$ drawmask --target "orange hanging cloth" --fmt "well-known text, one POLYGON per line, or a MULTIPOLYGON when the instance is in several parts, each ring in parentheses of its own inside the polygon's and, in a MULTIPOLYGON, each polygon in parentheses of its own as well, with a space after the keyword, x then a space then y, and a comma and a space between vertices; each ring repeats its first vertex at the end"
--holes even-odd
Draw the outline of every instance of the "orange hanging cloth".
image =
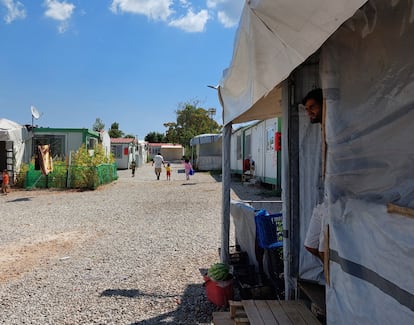
POLYGON ((50 145, 39 145, 38 147, 40 168, 42 172, 43 175, 47 175, 51 172, 53 171, 53 161, 50 152, 50 145))

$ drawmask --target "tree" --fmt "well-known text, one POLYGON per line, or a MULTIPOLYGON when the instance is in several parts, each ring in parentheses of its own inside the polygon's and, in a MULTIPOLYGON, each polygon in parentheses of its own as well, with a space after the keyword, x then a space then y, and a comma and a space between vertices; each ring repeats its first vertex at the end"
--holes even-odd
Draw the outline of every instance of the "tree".
POLYGON ((111 138, 118 138, 123 137, 124 134, 125 133, 120 130, 119 129, 119 123, 115 122, 111 124, 111 128, 109 129, 108 133, 111 138))
POLYGON ((99 132, 103 130, 104 130, 105 126, 105 125, 101 119, 100 118, 96 118, 95 123, 93 125, 93 130, 99 132))
POLYGON ((166 142, 166 138, 164 134, 157 132, 149 132, 145 137, 145 141, 152 143, 161 143, 166 142))
POLYGON ((123 137, 125 138, 131 138, 135 139, 135 135, 129 134, 128 134, 123 137))
POLYGON ((173 143, 178 143, 188 148, 191 138, 197 135, 207 133, 217 133, 221 131, 220 125, 209 116, 209 111, 203 108, 197 107, 198 103, 199 102, 195 101, 192 103, 185 103, 179 104, 179 108, 176 112, 177 118, 177 122, 172 122, 164 123, 164 125, 167 129, 166 133, 167 141, 173 143))
POLYGON ((166 134, 166 138, 168 142, 173 143, 179 143, 179 138, 177 128, 177 123, 171 122, 170 122, 162 124, 167 128, 166 134))

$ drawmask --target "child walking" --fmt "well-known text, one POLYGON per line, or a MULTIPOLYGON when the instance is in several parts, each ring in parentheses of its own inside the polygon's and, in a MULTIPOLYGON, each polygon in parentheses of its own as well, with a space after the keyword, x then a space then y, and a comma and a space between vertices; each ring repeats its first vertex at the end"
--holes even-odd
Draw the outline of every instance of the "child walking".
POLYGON ((9 191, 9 186, 10 188, 9 181, 9 175, 7 169, 4 169, 2 175, 2 193, 6 196, 9 191))
POLYGON ((189 180, 190 179, 189 175, 190 177, 190 172, 192 169, 192 165, 189 160, 190 159, 185 159, 184 164, 185 173, 186 177, 186 180, 189 180))
POLYGON ((166 175, 168 181, 169 180, 171 179, 171 168, 170 163, 167 163, 167 166, 165 167, 166 171, 166 175))

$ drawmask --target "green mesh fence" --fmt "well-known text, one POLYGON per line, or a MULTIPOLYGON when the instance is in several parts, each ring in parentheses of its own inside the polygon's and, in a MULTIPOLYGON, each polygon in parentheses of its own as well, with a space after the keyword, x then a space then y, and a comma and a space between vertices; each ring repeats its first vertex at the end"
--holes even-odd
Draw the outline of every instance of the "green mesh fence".
POLYGON ((72 188, 95 189, 101 185, 106 184, 118 179, 116 164, 103 164, 96 166, 72 166, 68 167, 64 165, 55 165, 53 171, 46 176, 42 174, 40 170, 35 170, 34 165, 31 164, 26 174, 24 187, 27 189, 36 188, 72 188))

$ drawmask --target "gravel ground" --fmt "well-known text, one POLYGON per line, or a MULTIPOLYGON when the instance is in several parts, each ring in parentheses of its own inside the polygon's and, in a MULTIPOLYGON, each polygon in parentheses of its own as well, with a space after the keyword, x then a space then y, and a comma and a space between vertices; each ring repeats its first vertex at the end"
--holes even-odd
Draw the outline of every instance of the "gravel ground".
MULTIPOLYGON (((6 196, 0 196, 1 215, 0 244, 0 322, 4 324, 210 324, 212 312, 220 309, 206 300, 202 276, 203 270, 219 260, 217 250, 220 244, 221 183, 207 173, 196 173, 189 181, 185 181, 185 175, 177 172, 181 165, 173 163, 172 180, 166 182, 164 174, 158 182, 150 164, 138 168, 135 177, 131 177, 130 170, 119 171, 119 180, 94 191, 60 191, 52 190, 18 191, 14 190, 6 196)), ((252 199, 260 198, 260 190, 255 187, 239 185, 233 187, 252 199)), ((232 191, 232 198, 238 198, 237 191, 232 191)))

